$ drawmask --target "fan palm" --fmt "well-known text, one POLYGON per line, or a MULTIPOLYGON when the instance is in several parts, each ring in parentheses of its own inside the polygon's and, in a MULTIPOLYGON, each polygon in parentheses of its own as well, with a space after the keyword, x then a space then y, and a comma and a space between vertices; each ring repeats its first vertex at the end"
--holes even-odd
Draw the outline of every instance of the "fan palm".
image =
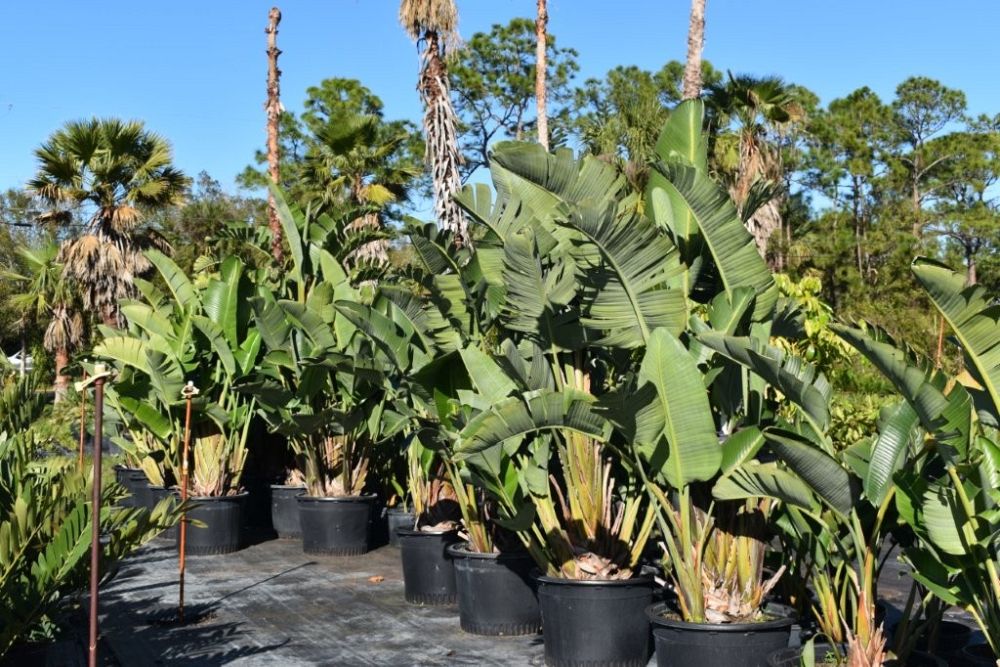
MULTIPOLYGON (((407 199, 410 186, 419 175, 418 165, 406 159, 405 146, 412 135, 405 125, 396 123, 386 124, 376 115, 360 115, 335 118, 317 130, 318 141, 307 157, 305 176, 318 190, 322 199, 333 202, 347 200, 362 211, 362 215, 351 224, 355 230, 384 234, 384 217, 387 207, 407 199)), ((380 237, 367 243, 354 252, 353 263, 360 261, 373 261, 383 266, 388 263, 388 241, 380 237)))
POLYGON ((445 55, 449 46, 457 40, 457 9, 453 0, 402 0, 399 13, 400 22, 412 39, 424 45, 418 87, 425 109, 423 121, 426 141, 426 155, 431 169, 437 221, 444 228, 454 232, 455 243, 462 246, 469 243, 467 225, 460 209, 452 197, 460 191, 461 180, 458 168, 461 158, 458 148, 456 129, 457 122, 450 96, 445 55))
POLYGON ((147 212, 180 203, 191 180, 173 166, 171 148, 165 139, 147 130, 141 122, 94 118, 89 120, 71 122, 56 132, 35 151, 39 164, 37 173, 28 186, 51 205, 69 205, 88 218, 86 234, 64 242, 59 255, 66 274, 80 286, 84 306, 97 312, 105 324, 116 327, 119 323, 118 301, 135 295, 134 280, 152 269, 142 252, 149 247, 168 248, 166 242, 158 233, 142 224, 147 212))
POLYGON ((37 247, 24 247, 17 250, 21 271, 2 271, 0 276, 22 286, 22 291, 10 296, 10 305, 18 311, 21 328, 48 320, 43 339, 44 348, 55 355, 55 386, 57 399, 66 392, 68 378, 61 373, 69 361, 69 354, 79 346, 84 337, 84 324, 76 295, 64 277, 63 265, 58 261, 59 245, 51 241, 37 247))
MULTIPOLYGON (((730 193, 741 210, 752 197, 754 185, 761 181, 777 181, 781 175, 781 156, 778 149, 768 141, 768 135, 777 128, 801 118, 802 110, 795 98, 792 88, 777 77, 756 77, 730 74, 727 81, 708 87, 707 103, 716 115, 718 127, 722 129, 735 124, 735 132, 727 137, 737 144, 736 160, 722 166, 721 172, 731 172, 728 178, 730 193)), ((782 225, 777 198, 772 196, 745 219, 745 224, 753 235, 759 252, 764 257, 771 235, 782 225)))

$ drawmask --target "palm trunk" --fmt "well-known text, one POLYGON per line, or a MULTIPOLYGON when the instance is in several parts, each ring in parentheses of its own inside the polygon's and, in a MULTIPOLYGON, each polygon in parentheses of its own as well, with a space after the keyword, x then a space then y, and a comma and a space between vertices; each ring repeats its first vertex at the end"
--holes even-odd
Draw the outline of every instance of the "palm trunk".
POLYGON ((456 129, 457 121, 450 97, 447 70, 442 54, 439 35, 436 31, 427 30, 424 36, 426 46, 422 57, 423 63, 418 88, 425 106, 424 123, 427 158, 430 165, 434 192, 435 212, 439 225, 453 233, 456 246, 470 245, 467 224, 460 208, 453 198, 460 190, 461 180, 458 168, 461 159, 458 149, 456 129))
POLYGON ((548 17, 546 0, 537 0, 536 39, 536 76, 535 89, 537 112, 538 141, 547 151, 549 147, 549 138, 546 102, 547 46, 547 29, 548 17))
POLYGON ((696 99, 701 95, 702 85, 701 70, 702 54, 704 42, 705 5, 707 0, 692 0, 692 6, 690 16, 686 62, 683 80, 683 86, 682 99, 696 99))
MULTIPOLYGON (((279 153, 279 123, 281 111, 279 78, 281 73, 277 63, 281 51, 277 48, 276 38, 281 17, 281 12, 276 6, 269 11, 269 23, 266 29, 268 47, 267 51, 268 59, 267 100, 265 106, 267 121, 267 151, 269 176, 276 185, 280 182, 279 153)), ((269 194, 269 226, 272 237, 272 253, 275 263, 280 267, 284 260, 281 227, 273 194, 269 194)))
POLYGON ((69 382, 68 376, 64 375, 63 371, 68 364, 69 360, 68 350, 65 348, 60 348, 55 351, 55 381, 54 386, 55 402, 61 401, 64 398, 68 388, 69 382))

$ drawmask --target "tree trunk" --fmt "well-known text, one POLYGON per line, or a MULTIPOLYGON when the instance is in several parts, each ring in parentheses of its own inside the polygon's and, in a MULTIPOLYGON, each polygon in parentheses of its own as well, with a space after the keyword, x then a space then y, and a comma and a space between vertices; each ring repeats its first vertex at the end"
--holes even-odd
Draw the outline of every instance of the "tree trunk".
POLYGON ((425 131, 426 152, 431 171, 434 195, 436 217, 440 226, 454 233, 454 242, 459 248, 470 244, 466 220, 460 208, 453 199, 462 186, 458 168, 461 158, 458 148, 456 128, 457 121, 450 97, 447 70, 441 51, 440 40, 437 31, 426 31, 425 36, 425 47, 418 89, 425 106, 423 123, 425 131))
POLYGON ((547 29, 548 17, 546 0, 537 0, 536 37, 536 78, 535 87, 537 115, 538 141, 547 151, 549 148, 549 138, 546 102, 547 46, 547 29))
POLYGON ((63 371, 68 364, 69 360, 68 350, 65 348, 60 348, 55 351, 55 357, 54 361, 55 367, 54 400, 57 402, 62 400, 67 392, 69 381, 69 377, 63 374, 63 371))
POLYGON ((701 66, 704 41, 705 6, 707 0, 692 0, 688 37, 686 63, 683 80, 682 98, 686 100, 700 97, 702 89, 701 66))
MULTIPOLYGON (((269 13, 269 23, 265 31, 267 35, 268 74, 267 83, 267 99, 265 106, 267 121, 267 151, 269 176, 276 185, 280 182, 279 153, 279 123, 281 112, 279 77, 281 73, 278 67, 278 58, 281 53, 276 44, 276 39, 282 12, 274 6, 269 13)), ((275 263, 280 267, 284 260, 282 237, 282 231, 273 194, 269 194, 269 226, 272 237, 272 253, 275 263)))
POLYGON ((967 285, 971 286, 977 284, 977 268, 976 253, 970 249, 966 249, 967 273, 967 285))
POLYGON ((912 182, 912 191, 911 193, 914 216, 913 229, 913 236, 918 239, 922 238, 923 229, 921 212, 919 182, 915 177, 912 182))

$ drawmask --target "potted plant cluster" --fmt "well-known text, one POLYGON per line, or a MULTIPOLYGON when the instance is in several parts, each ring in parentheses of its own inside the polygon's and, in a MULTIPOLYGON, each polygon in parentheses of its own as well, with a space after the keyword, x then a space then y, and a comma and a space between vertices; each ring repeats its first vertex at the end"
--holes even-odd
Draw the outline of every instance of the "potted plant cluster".
POLYGON ((236 385, 255 371, 261 352, 261 337, 252 321, 248 301, 253 289, 239 258, 226 258, 215 275, 196 285, 172 260, 154 249, 147 254, 169 291, 169 297, 152 283, 139 281, 143 299, 121 303, 121 311, 129 322, 126 331, 103 330, 104 339, 94 347, 94 355, 111 361, 119 373, 107 391, 107 404, 115 411, 128 438, 120 437, 116 440, 128 455, 139 461, 152 486, 153 498, 165 498, 182 480, 182 442, 186 425, 185 401, 180 390, 191 380, 199 391, 192 404, 189 495, 195 504, 186 516, 192 521, 186 549, 192 554, 227 553, 241 548, 243 493, 241 478, 247 454, 247 437, 256 399, 236 391, 236 385))
POLYGON ((646 665, 655 644, 657 665, 794 665, 814 658, 864 667, 939 659, 942 607, 960 605, 977 621, 989 643, 978 650, 994 661, 1000 604, 995 525, 999 497, 1000 328, 988 295, 938 263, 917 259, 913 272, 954 332, 966 358, 965 373, 951 378, 871 326, 830 325, 837 336, 885 375, 901 397, 882 411, 877 431, 849 444, 833 441, 830 384, 819 368, 797 356, 795 342, 810 335, 793 300, 784 297, 745 226, 761 197, 737 207, 709 174, 702 103, 688 100, 669 113, 643 193, 609 162, 524 143, 498 143, 489 164, 494 186, 468 185, 456 199, 473 225, 469 245, 432 225, 407 224, 416 266, 376 281, 361 279, 344 259, 352 246, 343 233, 361 213, 351 208, 300 211, 274 192, 292 263, 282 275, 247 282, 238 259, 226 259, 217 273, 193 283, 162 255, 150 254, 173 298, 142 282, 144 300, 123 305, 128 333, 108 331, 97 352, 120 370, 109 401, 130 436, 122 445, 155 484, 178 483, 181 385, 191 378, 202 391, 196 402, 194 484, 200 500, 238 497, 248 429, 254 415, 287 441, 294 456, 293 486, 272 491, 273 520, 282 535, 300 533, 306 553, 359 554, 369 549, 377 495, 395 496, 413 515, 393 531, 400 545, 406 599, 415 604, 458 604, 462 629, 482 635, 542 634, 547 665, 646 665), (877 612, 878 578, 888 546, 900 544, 917 582, 901 628, 891 638, 877 612), (796 611, 775 601, 778 585, 795 592, 789 601, 817 631, 802 648, 787 649, 796 611))
POLYGON ((292 249, 293 267, 281 284, 269 288, 261 287, 250 303, 264 342, 264 356, 257 377, 241 386, 240 391, 257 399, 262 416, 272 430, 285 436, 294 455, 305 490, 295 497, 303 548, 306 553, 341 555, 361 554, 368 550, 376 496, 365 491, 373 447, 394 439, 406 422, 393 411, 385 371, 387 361, 372 342, 336 304, 358 305, 362 296, 350 282, 341 262, 325 247, 335 226, 326 214, 319 216, 288 207, 277 192, 281 207, 281 221, 292 249))

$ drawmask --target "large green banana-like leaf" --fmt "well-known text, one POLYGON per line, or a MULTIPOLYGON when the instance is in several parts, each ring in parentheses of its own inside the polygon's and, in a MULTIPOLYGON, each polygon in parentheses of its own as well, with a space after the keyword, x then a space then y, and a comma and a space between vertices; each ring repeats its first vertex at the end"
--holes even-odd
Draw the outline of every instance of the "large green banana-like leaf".
POLYGON ((517 388, 515 382, 505 374, 502 368, 488 355, 476 347, 470 346, 460 350, 460 354, 470 379, 481 398, 488 405, 496 404, 510 396, 517 388))
POLYGON ((839 463, 816 444, 796 433, 787 430, 771 428, 764 432, 768 445, 783 462, 794 472, 821 498, 833 509, 845 516, 849 514, 857 498, 857 491, 852 477, 839 463))
POLYGON ((644 450, 653 447, 648 457, 651 463, 660 466, 653 472, 661 476, 675 489, 695 481, 711 479, 718 471, 723 457, 712 416, 711 407, 701 374, 690 354, 677 337, 661 327, 653 332, 648 342, 638 375, 639 388, 648 384, 655 388, 655 392, 645 404, 630 406, 635 412, 635 437, 644 450))
POLYGON ((723 284, 729 291, 738 287, 752 287, 756 296, 753 313, 754 321, 764 321, 770 316, 778 296, 778 288, 766 264, 759 254, 752 237, 743 225, 728 194, 697 168, 675 161, 656 165, 656 169, 666 178, 661 187, 673 196, 677 196, 687 204, 711 253, 723 284))
POLYGON ((751 498, 775 498, 791 505, 811 510, 818 509, 818 502, 808 486, 800 479, 788 471, 779 467, 774 463, 761 463, 749 460, 745 465, 735 468, 728 474, 720 478, 713 487, 713 496, 719 500, 741 500, 751 498))
POLYGON ((203 316, 193 316, 191 319, 192 323, 197 329, 208 341, 227 375, 231 377, 236 374, 236 362, 231 348, 222 329, 216 322, 203 316))
POLYGON ((307 269, 305 265, 306 257, 304 251, 304 245, 293 214, 288 205, 281 190, 276 184, 269 182, 268 187, 275 204, 275 209, 293 260, 291 270, 291 277, 302 290, 304 283, 304 279, 307 269))
POLYGON ((333 333, 331 324, 326 321, 316 312, 309 308, 304 304, 287 300, 282 300, 277 303, 291 324, 304 333, 312 342, 315 348, 330 350, 336 349, 337 343, 333 333))
POLYGON ((583 340, 579 322, 566 322, 566 318, 558 316, 559 311, 571 301, 576 294, 577 285, 572 263, 558 252, 543 258, 530 228, 526 228, 509 236, 504 246, 503 260, 504 264, 503 275, 506 293, 501 312, 508 328, 526 334, 544 348, 577 349, 583 340))
POLYGON ((879 434, 872 446, 867 470, 863 479, 865 493, 874 506, 880 506, 893 482, 892 477, 903 465, 919 425, 919 416, 906 401, 888 407, 884 410, 879 422, 879 434))
POLYGON ((228 256, 223 262, 221 269, 221 280, 211 280, 204 292, 203 303, 205 315, 221 329, 229 345, 233 348, 239 347, 239 313, 241 308, 247 308, 247 285, 243 280, 243 263, 236 256, 228 256))
POLYGON ((338 301, 335 305, 337 311, 367 335, 377 347, 383 350, 392 363, 401 369, 409 369, 411 358, 411 339, 402 329, 399 324, 370 306, 350 301, 338 301))
POLYGON ((147 346, 143 340, 126 336, 118 336, 104 339, 94 347, 93 353, 96 357, 109 359, 134 368, 147 374, 150 372, 149 361, 147 354, 147 346))
POLYGON ((829 404, 832 390, 826 378, 811 365, 794 356, 787 355, 777 348, 763 344, 755 338, 726 336, 711 331, 698 336, 699 342, 732 360, 746 367, 777 389, 800 408, 813 425, 818 434, 825 433, 830 421, 829 404))
POLYGON ((291 328, 285 317, 284 312, 273 297, 269 298, 260 296, 249 299, 253 312, 254 320, 266 347, 270 353, 279 349, 291 355, 291 347, 290 342, 291 328))
POLYGON ((967 287, 965 277, 942 264, 926 258, 916 258, 912 265, 912 270, 942 315, 948 322, 965 351, 969 360, 976 370, 976 377, 991 398, 993 419, 1000 421, 1000 305, 980 286, 967 287))
MULTIPOLYGON (((707 143, 703 129, 704 106, 700 100, 690 100, 681 103, 671 113, 656 144, 656 155, 661 162, 678 161, 707 173, 707 143)), ((699 234, 699 227, 688 204, 675 188, 671 187, 662 173, 655 170, 650 174, 646 194, 646 215, 659 225, 669 230, 680 249, 686 263, 690 263, 700 244, 695 243, 699 234)))
POLYGON ((876 339, 859 329, 831 323, 830 328, 839 336, 863 354, 896 388, 904 399, 908 401, 920 418, 921 424, 926 431, 935 433, 938 439, 952 447, 960 455, 965 456, 970 438, 972 401, 967 392, 960 385, 954 385, 948 395, 943 392, 944 378, 934 370, 926 370, 911 363, 905 350, 876 339))
MULTIPOLYGON (((155 310, 147 304, 135 302, 124 302, 118 307, 129 323, 143 330, 151 337, 158 337, 169 342, 174 342, 176 338, 174 328, 169 319, 159 312, 155 310)), ((174 350, 179 354, 181 350, 174 350)))
POLYGON ((145 253, 150 262, 155 266, 170 290, 177 306, 190 312, 197 312, 202 307, 198 294, 190 280, 175 262, 160 251, 153 249, 149 249, 145 253))
MULTIPOLYGON (((975 535, 975 531, 965 515, 955 489, 940 482, 929 482, 914 472, 906 471, 899 475, 896 502, 901 518, 923 538, 933 550, 954 556, 969 555, 972 545, 963 534, 975 535)), ((970 484, 965 490, 971 496, 976 495, 970 484)))
POLYGON ((668 288, 671 279, 683 271, 673 245, 651 222, 626 210, 588 208, 570 216, 566 223, 584 236, 588 242, 575 244, 573 255, 577 265, 583 300, 581 322, 604 333, 601 344, 618 347, 635 348, 646 344, 654 328, 663 327, 678 335, 685 327, 688 313, 686 296, 682 291, 668 288))
POLYGON ((393 304, 395 316, 405 318, 423 343, 425 350, 430 351, 436 349, 446 353, 457 350, 461 345, 461 338, 437 308, 426 306, 421 299, 407 289, 393 286, 380 286, 380 294, 393 304))
POLYGON ((752 459, 764 444, 764 435, 757 426, 749 426, 741 429, 730 435, 722 445, 721 471, 723 475, 729 474, 752 459))
MULTIPOLYGON (((478 183, 464 186, 463 190, 455 196, 455 200, 470 216, 473 220, 481 224, 496 236, 495 241, 504 241, 512 233, 520 229, 529 221, 530 217, 521 214, 522 202, 517 198, 516 193, 510 193, 504 198, 498 197, 494 204, 491 189, 486 183, 478 183)), ((482 249, 477 244, 477 253, 482 249)), ((557 203, 553 199, 553 207, 557 203)))
POLYGON ((550 431, 572 431, 603 442, 610 435, 610 427, 607 421, 594 410, 595 399, 589 394, 575 390, 568 389, 560 392, 540 391, 512 397, 499 402, 492 409, 477 416, 462 431, 455 458, 461 458, 499 446, 510 439, 550 431))

